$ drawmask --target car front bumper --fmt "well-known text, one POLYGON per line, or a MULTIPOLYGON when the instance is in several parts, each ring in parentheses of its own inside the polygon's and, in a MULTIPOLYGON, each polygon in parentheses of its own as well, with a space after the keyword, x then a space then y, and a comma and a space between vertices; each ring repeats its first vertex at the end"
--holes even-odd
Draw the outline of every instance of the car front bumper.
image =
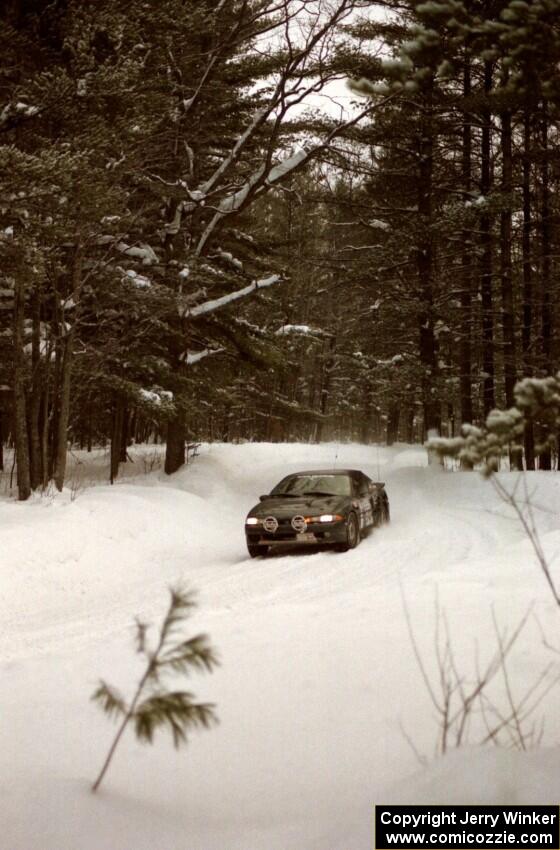
POLYGON ((329 545, 346 541, 346 520, 341 520, 333 523, 316 523, 309 525, 305 532, 298 533, 290 529, 279 528, 275 533, 268 532, 258 528, 246 529, 246 539, 248 545, 275 546, 329 545))

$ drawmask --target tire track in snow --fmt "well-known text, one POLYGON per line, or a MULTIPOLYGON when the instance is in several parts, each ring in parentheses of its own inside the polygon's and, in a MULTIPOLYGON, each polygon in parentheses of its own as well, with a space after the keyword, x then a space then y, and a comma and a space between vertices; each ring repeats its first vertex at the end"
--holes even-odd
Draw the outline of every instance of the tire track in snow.
MULTIPOLYGON (((245 556, 243 527, 245 513, 260 493, 270 488, 282 474, 299 467, 332 465, 333 446, 271 446, 253 445, 215 447, 186 470, 157 484, 151 478, 112 489, 101 487, 82 493, 73 505, 55 504, 48 510, 35 507, 8 512, 15 520, 7 529, 18 536, 27 522, 35 520, 34 533, 23 549, 13 542, 11 579, 18 584, 22 568, 41 591, 30 601, 11 593, 0 599, 1 633, 5 658, 50 651, 60 645, 83 646, 129 628, 135 614, 158 614, 168 584, 182 577, 198 590, 201 610, 211 615, 294 603, 333 602, 348 593, 362 592, 365 598, 381 584, 395 580, 398 575, 417 578, 490 553, 503 544, 505 520, 484 512, 484 507, 496 506, 490 488, 474 474, 461 477, 461 503, 457 503, 457 476, 402 465, 396 452, 393 465, 385 463, 380 477, 386 479, 394 520, 389 527, 372 532, 356 550, 343 554, 324 551, 252 560, 245 556), (471 513, 478 504, 481 512, 475 519, 471 513)), ((342 446, 338 464, 359 467, 378 477, 364 447, 342 446)), ((419 455, 409 450, 405 455, 413 461, 419 455)))

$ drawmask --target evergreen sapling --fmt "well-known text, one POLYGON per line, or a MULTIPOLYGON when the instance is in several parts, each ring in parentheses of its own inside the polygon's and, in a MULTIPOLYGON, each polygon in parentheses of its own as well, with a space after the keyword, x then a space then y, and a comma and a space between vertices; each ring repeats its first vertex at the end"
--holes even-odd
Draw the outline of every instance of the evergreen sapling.
POLYGON ((187 742, 187 733, 196 728, 209 728, 218 721, 212 704, 195 702, 195 696, 191 692, 180 690, 169 690, 164 681, 171 673, 187 677, 192 670, 212 672, 218 663, 215 651, 210 645, 206 635, 200 634, 188 639, 180 632, 195 605, 192 594, 179 586, 170 588, 170 603, 161 627, 155 648, 150 647, 147 634, 149 625, 137 619, 135 636, 137 652, 146 659, 146 666, 131 700, 128 704, 117 690, 102 680, 92 696, 109 718, 120 719, 120 725, 99 774, 92 787, 92 791, 97 791, 109 767, 120 740, 127 726, 132 723, 137 739, 144 743, 152 743, 157 730, 167 728, 171 735, 176 749, 187 742))

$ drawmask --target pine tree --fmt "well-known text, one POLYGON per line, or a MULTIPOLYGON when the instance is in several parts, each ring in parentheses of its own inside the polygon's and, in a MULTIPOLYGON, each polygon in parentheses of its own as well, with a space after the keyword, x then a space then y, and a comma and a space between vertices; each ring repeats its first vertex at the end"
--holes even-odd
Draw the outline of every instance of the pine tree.
POLYGON ((94 793, 98 789, 109 767, 121 738, 129 724, 133 725, 136 737, 140 742, 152 743, 156 732, 162 729, 170 731, 175 748, 187 744, 187 734, 194 728, 208 728, 216 722, 214 706, 206 703, 197 703, 192 693, 180 690, 169 690, 164 680, 171 676, 188 676, 191 671, 212 672, 217 664, 217 657, 206 636, 201 634, 185 639, 180 630, 195 606, 192 595, 180 586, 170 589, 170 603, 154 645, 150 645, 148 635, 148 625, 142 621, 136 620, 136 650, 146 660, 146 666, 129 703, 112 687, 102 680, 92 697, 110 718, 120 720, 119 728, 100 771, 92 787, 94 793))

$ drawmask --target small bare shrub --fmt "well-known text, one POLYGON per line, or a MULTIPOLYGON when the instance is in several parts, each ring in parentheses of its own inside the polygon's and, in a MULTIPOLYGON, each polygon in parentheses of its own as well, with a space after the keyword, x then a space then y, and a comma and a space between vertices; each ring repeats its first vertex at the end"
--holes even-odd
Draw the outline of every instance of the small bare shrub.
MULTIPOLYGON (((444 755, 448 750, 471 744, 481 745, 488 744, 525 750, 538 745, 542 737, 543 723, 533 721, 535 712, 547 694, 559 681, 560 677, 551 675, 553 665, 549 663, 520 696, 514 694, 507 663, 510 654, 528 621, 530 609, 510 634, 500 629, 493 611, 493 619, 496 647, 489 661, 482 666, 476 652, 474 674, 467 675, 459 667, 451 640, 448 621, 436 598, 435 617, 434 653, 437 664, 437 675, 430 677, 413 629, 409 608, 403 595, 403 603, 408 630, 414 654, 427 691, 436 713, 438 731, 435 748, 436 755, 444 755), (502 684, 498 703, 495 684, 498 678, 502 684)), ((424 764, 427 760, 421 756, 403 728, 404 734, 419 760, 424 764)))

